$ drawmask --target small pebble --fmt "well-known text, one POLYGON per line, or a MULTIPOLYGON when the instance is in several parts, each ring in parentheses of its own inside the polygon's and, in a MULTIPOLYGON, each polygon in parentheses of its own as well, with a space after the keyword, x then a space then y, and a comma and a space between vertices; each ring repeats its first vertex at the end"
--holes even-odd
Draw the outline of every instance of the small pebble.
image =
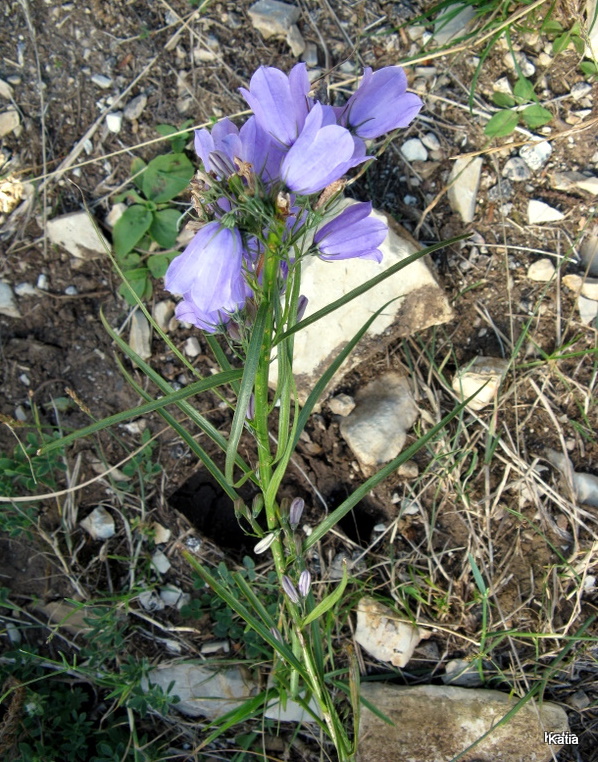
POLYGON ((592 84, 585 82, 578 82, 571 87, 570 93, 571 97, 575 100, 579 100, 590 94, 592 90, 592 84))
POLYGON ((537 282, 547 282, 551 280, 555 273, 556 269, 552 261, 547 258, 542 258, 532 263, 528 269, 527 276, 529 279, 537 282))
POLYGON ((184 345, 183 350, 186 356, 190 358, 194 358, 201 354, 201 347, 197 338, 195 337, 191 337, 186 340, 184 345))
POLYGON ((441 146, 438 137, 433 133, 426 133, 421 139, 424 146, 432 151, 436 151, 440 149, 441 146))
POLYGON ((15 416, 16 420, 20 422, 24 422, 27 421, 27 414, 23 406, 22 405, 18 405, 15 409, 15 416))
POLYGON ((76 286, 72 285, 65 288, 64 294, 70 296, 74 296, 78 294, 78 290, 77 290, 76 286))
POLYGON ((38 277, 36 285, 37 289, 46 291, 48 290, 49 282, 48 278, 46 274, 42 273, 38 277))
POLYGON ((108 89, 112 86, 113 82, 111 78, 101 74, 94 74, 91 78, 91 82, 102 89, 108 89))
POLYGON ((546 141, 540 141, 520 147, 519 155, 533 172, 541 169, 548 160, 552 152, 552 146, 546 141))
POLYGON ((131 121, 138 120, 147 104, 147 96, 142 93, 131 100, 126 106, 124 110, 124 117, 131 121))
POLYGON ((14 287, 14 291, 17 296, 21 297, 34 296, 37 294, 37 290, 32 284, 25 282, 18 284, 14 287))
POLYGON ((428 152, 422 141, 417 138, 412 138, 403 143, 400 148, 401 153, 406 160, 410 162, 417 161, 426 161, 428 157, 428 152))
POLYGON ((108 130, 112 133, 116 134, 120 132, 122 128, 123 116, 123 111, 117 111, 115 112, 111 112, 106 115, 106 126, 108 130))
POLYGON ((531 177, 531 173, 530 169, 524 160, 519 157, 512 157, 505 164, 502 171, 502 176, 514 182, 528 181, 531 177))

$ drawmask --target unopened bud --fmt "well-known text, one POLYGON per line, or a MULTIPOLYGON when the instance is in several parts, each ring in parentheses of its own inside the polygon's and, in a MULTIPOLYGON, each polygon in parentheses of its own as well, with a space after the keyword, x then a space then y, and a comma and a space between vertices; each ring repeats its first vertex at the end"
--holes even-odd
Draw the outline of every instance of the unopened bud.
POLYGON ((307 297, 303 295, 300 295, 298 300, 297 307, 297 321, 302 320, 306 310, 309 301, 307 297))
POLYGON ((305 570, 301 572, 298 583, 298 591, 300 595, 304 598, 308 595, 310 589, 311 583, 311 575, 309 571, 305 570))
POLYGON ((270 627, 270 631, 274 638, 281 643, 285 643, 284 642, 283 638, 279 630, 275 627, 270 627))
POLYGON ((254 553, 259 554, 264 553, 272 544, 276 538, 276 533, 271 533, 266 535, 258 542, 254 548, 254 553))
POLYGON ((258 517, 262 510, 264 505, 264 499, 262 494, 258 494, 253 498, 251 510, 254 519, 258 517))
POLYGON ((283 574, 282 581, 282 587, 284 591, 291 601, 296 604, 299 603, 299 596, 295 587, 289 577, 283 574))
POLYGON ((295 498, 291 503, 289 510, 289 523, 292 529, 295 530, 299 524, 304 508, 305 504, 303 498, 295 498))
POLYGON ((252 393, 250 396, 248 404, 246 411, 246 418, 249 420, 253 420, 255 417, 255 395, 252 393))

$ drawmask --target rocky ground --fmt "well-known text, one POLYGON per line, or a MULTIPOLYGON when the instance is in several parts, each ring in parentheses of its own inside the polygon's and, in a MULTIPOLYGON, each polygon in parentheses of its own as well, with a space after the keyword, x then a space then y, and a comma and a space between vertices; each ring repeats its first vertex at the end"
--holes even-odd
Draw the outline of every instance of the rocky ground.
MULTIPOLYGON (((417 299, 374 335, 310 423, 282 493, 306 498, 306 531, 369 475, 368 454, 404 429, 399 449, 430 429, 464 395, 489 378, 487 404, 470 409, 379 487, 314 551, 313 568, 322 580, 337 578, 342 558, 350 559, 356 579, 375 572, 375 588, 427 634, 411 660, 389 672, 395 684, 437 684, 455 659, 481 665, 470 683, 523 694, 546 676, 545 697, 563 708, 581 746, 565 746, 558 760, 597 760, 596 642, 569 644, 580 628, 595 639, 598 451, 595 401, 598 298, 598 231, 594 223, 598 190, 598 91, 579 66, 582 57, 572 44, 556 55, 550 38, 537 32, 545 7, 487 47, 488 34, 457 42, 467 19, 455 22, 457 38, 429 40, 434 23, 412 21, 422 8, 406 3, 300 2, 285 29, 270 36, 248 3, 118 0, 78 2, 7 0, 0 32, 0 331, 2 371, 0 443, 5 454, 36 427, 67 432, 140 403, 142 397, 126 380, 102 318, 174 386, 188 385, 192 375, 141 316, 118 295, 119 281, 99 236, 110 242, 119 196, 130 182, 132 158, 151 159, 169 146, 155 128, 160 124, 200 126, 246 109, 238 90, 261 63, 287 70, 298 60, 307 61, 313 83, 334 103, 351 93, 364 65, 376 68, 407 61, 410 86, 426 103, 415 124, 379 149, 378 161, 347 190, 356 199, 368 199, 403 226, 395 231, 406 251, 468 233, 468 238, 431 254, 427 273, 437 301, 420 323, 417 299), (511 135, 490 139, 483 130, 495 111, 493 92, 510 93, 522 72, 554 119, 532 131, 521 124, 511 135), (350 431, 358 416, 376 419, 384 442, 356 443, 350 431), (476 558, 491 591, 487 622, 468 557, 476 558), (377 382, 398 395, 377 393, 377 382)), ((127 600, 130 652, 158 663, 177 658, 236 658, 247 646, 237 631, 188 606, 198 597, 181 548, 197 550, 204 560, 239 563, 250 550, 230 510, 181 440, 151 415, 119 427, 113 436, 80 441, 65 455, 55 487, 78 489, 43 501, 35 544, 6 532, 0 540, 0 582, 31 619, 18 637, 29 645, 46 643, 45 622, 65 620, 64 598, 85 602, 125 589, 146 591, 127 600), (78 524, 100 506, 99 527, 78 524)), ((156 320, 196 369, 207 375, 217 367, 202 334, 171 321, 172 306, 158 279, 147 302, 156 320)), ((311 759, 319 744, 309 730, 296 737, 267 728, 263 752, 289 759, 311 759)), ((230 422, 226 403, 208 394, 197 405, 224 432, 230 422)), ((362 677, 388 673, 388 663, 365 647, 359 656, 362 677)), ((170 718, 166 727, 178 729, 177 753, 196 742, 194 725, 170 718)), ((353 634, 355 594, 336 632, 341 644, 353 634)), ((61 646, 75 654, 84 623, 71 620, 61 646)), ((125 369, 144 390, 145 377, 125 361, 125 369)), ((222 755, 236 749, 233 736, 219 741, 222 755)), ((567 24, 572 8, 562 6, 560 20, 567 24)), ((182 211, 190 203, 185 194, 176 201, 182 211)))

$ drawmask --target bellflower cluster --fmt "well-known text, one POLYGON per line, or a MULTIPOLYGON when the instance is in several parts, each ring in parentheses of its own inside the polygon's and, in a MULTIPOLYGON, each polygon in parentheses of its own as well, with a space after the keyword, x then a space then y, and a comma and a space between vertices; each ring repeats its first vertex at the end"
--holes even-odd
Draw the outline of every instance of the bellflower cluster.
POLYGON ((309 253, 330 261, 354 258, 381 260, 379 248, 387 232, 386 224, 371 215, 371 203, 355 203, 322 226, 323 213, 311 198, 338 182, 350 170, 368 159, 365 141, 411 123, 423 104, 416 95, 406 92, 407 79, 401 67, 391 66, 375 72, 366 68, 360 86, 343 107, 331 107, 312 98, 306 64, 297 64, 288 75, 273 67, 260 67, 251 78, 249 89, 239 89, 254 113, 240 129, 228 119, 223 119, 210 130, 202 129, 195 132, 195 148, 203 167, 195 181, 194 205, 207 221, 182 254, 171 263, 165 278, 166 289, 183 297, 176 310, 177 318, 213 333, 240 313, 250 300, 259 301, 265 254, 272 251, 272 225, 277 232, 280 289, 296 259, 309 253), (300 251, 297 244, 316 228, 313 244, 307 251, 300 251))

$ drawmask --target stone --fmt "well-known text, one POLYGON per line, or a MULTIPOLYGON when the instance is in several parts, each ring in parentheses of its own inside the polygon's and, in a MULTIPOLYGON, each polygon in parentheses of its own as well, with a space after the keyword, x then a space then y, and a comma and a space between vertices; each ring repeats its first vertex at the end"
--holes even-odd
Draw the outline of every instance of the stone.
POLYGON ((18 308, 11 286, 7 283, 3 281, 0 281, 0 314, 12 318, 21 318, 22 316, 18 308))
POLYGON ((12 100, 14 93, 12 86, 7 82, 1 79, 0 80, 0 98, 7 100, 12 100))
POLYGON ((298 21, 300 14, 299 9, 292 5, 274 0, 260 0, 249 8, 248 14, 255 29, 259 31, 266 40, 272 37, 285 37, 289 31, 290 27, 298 21))
POLYGON ((185 342, 183 349, 185 355, 191 359, 193 359, 201 354, 201 346, 197 338, 194 336, 188 338, 185 342))
MULTIPOLYGON (((372 315, 390 300, 400 297, 389 305, 373 323, 356 349, 333 378, 332 385, 338 386, 343 376, 365 359, 381 349, 386 343, 452 319, 452 311, 445 294, 437 284, 424 258, 420 258, 370 290, 326 316, 324 322, 317 321, 295 335, 294 369, 300 403, 304 402, 325 368, 332 362, 346 344, 372 315)), ((308 317, 420 249, 417 242, 388 216, 375 211, 374 215, 385 221, 389 226, 389 233, 379 249, 384 253, 382 263, 359 259, 325 262, 317 257, 310 257, 304 260, 302 278, 302 292, 308 299, 305 316, 308 317)), ((271 375, 274 384, 278 367, 274 363, 271 375)))
POLYGON ((551 280, 556 272, 556 268, 551 260, 547 258, 542 258, 532 263, 528 269, 527 276, 530 280, 538 282, 547 282, 551 280))
POLYGON ((180 662, 175 664, 159 666, 149 672, 148 677, 142 679, 142 688, 147 691, 149 684, 160 686, 166 693, 172 684, 169 697, 179 696, 180 701, 172 706, 177 710, 188 717, 197 717, 202 716, 209 720, 214 720, 235 709, 255 695, 257 687, 253 680, 240 667, 234 667, 216 671, 192 662, 180 662))
POLYGON ((558 221, 564 219, 564 214, 544 202, 533 199, 528 200, 528 221, 530 225, 538 225, 558 221))
POLYGON ((106 225, 112 229, 116 223, 122 216, 128 207, 125 203, 119 202, 112 206, 104 221, 106 225))
POLYGON ((168 542, 172 534, 171 530, 165 527, 157 522, 154 522, 151 527, 153 534, 153 540, 156 545, 164 544, 168 542))
POLYGON ((292 24, 287 33, 286 38, 287 43, 291 49, 291 52, 294 57, 299 58, 305 50, 306 44, 304 39, 296 24, 292 24))
POLYGON ((123 117, 123 111, 116 111, 114 112, 109 112, 106 116, 106 126, 109 132, 114 134, 118 134, 122 129, 123 117))
POLYGON ((552 153, 552 148, 549 142, 545 141, 537 141, 521 147, 519 151, 519 155, 525 162, 532 171, 536 171, 542 168, 546 163, 552 153))
POLYGON ((362 597, 358 603, 357 608, 357 621, 354 638, 366 651, 380 661, 390 662, 394 666, 402 668, 406 666, 411 658, 415 649, 422 638, 429 635, 410 623, 400 621, 399 615, 392 609, 369 597, 362 597))
POLYGON ((569 172, 555 172, 550 175, 550 179, 551 187, 558 190, 570 191, 573 190, 582 190, 590 193, 593 195, 598 195, 598 177, 589 176, 580 172, 571 171, 569 172))
POLYGON ((20 117, 18 111, 12 108, 0 113, 0 138, 6 136, 15 130, 20 126, 20 117))
POLYGON ((577 499, 580 503, 589 505, 593 507, 598 507, 598 477, 592 474, 585 473, 574 471, 572 463, 568 456, 561 452, 551 449, 546 449, 546 456, 550 463, 564 475, 566 480, 571 481, 577 499))
POLYGON ((434 25, 434 33, 432 39, 436 42, 438 46, 443 46, 455 38, 465 34, 467 27, 475 17, 475 10, 472 6, 455 3, 447 7, 444 13, 439 14, 434 25))
POLYGON ((507 95, 513 95, 513 91, 508 77, 504 76, 493 83, 493 90, 507 95))
POLYGON ((517 704, 518 698, 495 690, 432 685, 410 686, 389 685, 379 682, 362 682, 360 688, 361 696, 391 721, 391 726, 362 703, 360 717, 357 762, 447 762, 457 757, 464 762, 531 762, 550 762, 563 745, 544 743, 544 731, 564 733, 568 731, 567 715, 561 707, 545 701, 540 704, 532 700, 526 703, 502 726, 498 722, 517 704), (488 731, 492 731, 468 753, 467 749, 488 731))
POLYGON ((400 147, 400 151, 404 158, 409 162, 418 161, 426 161, 428 157, 428 152, 422 141, 417 138, 411 138, 404 142, 400 147))
POLYGON ((151 327, 146 317, 140 310, 136 310, 131 317, 129 339, 129 346, 141 359, 146 360, 152 356, 151 345, 151 327))
MULTIPOLYGON (((264 718, 279 722, 291 722, 296 724, 317 722, 316 716, 321 718, 321 712, 315 698, 311 696, 308 704, 315 717, 311 714, 299 703, 291 698, 287 697, 284 704, 277 695, 277 691, 272 685, 272 681, 270 678, 268 682, 268 687, 276 697, 269 700, 264 712, 264 718)), ((305 692, 300 695, 305 702, 306 695, 305 692)))
POLYGON ((152 556, 151 561, 151 565, 156 572, 160 574, 166 574, 171 567, 171 563, 165 554, 160 550, 156 550, 152 556))
POLYGON ((140 593, 138 597, 139 604, 147 611, 151 613, 164 610, 166 605, 155 590, 147 590, 140 593))
POLYGON ((488 201, 499 202, 507 201, 513 197, 514 193, 514 188, 511 180, 505 179, 500 183, 495 185, 488 189, 487 195, 488 201))
POLYGON ((49 282, 48 277, 45 273, 41 273, 38 277, 36 283, 36 288, 39 290, 46 291, 49 287, 49 282))
POLYGON ((363 466, 374 467, 390 461, 399 454, 405 444, 407 433, 419 415, 407 378, 390 372, 371 382, 357 393, 356 400, 357 404, 355 410, 340 422, 340 432, 354 454, 363 466))
POLYGON ((598 279, 592 278, 584 278, 580 290, 581 295, 591 300, 598 301, 598 279))
POLYGON ((332 413, 346 417, 355 409, 355 403, 354 398, 346 394, 339 394, 331 399, 329 402, 329 407, 332 413))
POLYGON ((138 120, 147 104, 147 96, 143 92, 128 102, 124 109, 124 118, 130 121, 138 120))
POLYGON ((514 55, 510 52, 505 53, 503 60, 507 67, 514 71, 516 70, 516 61, 524 77, 530 77, 534 75, 536 68, 529 58, 521 51, 516 52, 514 55))
POLYGON ((174 585, 169 585, 162 588, 159 593, 159 596, 163 603, 168 607, 174 607, 179 610, 184 606, 189 604, 191 597, 188 593, 184 593, 181 589, 174 585))
POLYGON ((531 177, 531 173, 530 169, 524 160, 520 157, 511 157, 505 164, 502 171, 502 176, 514 182, 528 181, 531 177))
POLYGON ((52 622, 60 627, 62 627, 73 636, 90 632, 92 628, 84 619, 90 617, 91 612, 83 606, 76 606, 65 601, 54 601, 44 605, 36 607, 36 610, 44 614, 52 622))
POLYGON ((318 66, 319 60, 318 52, 318 48, 316 44, 312 42, 307 42, 306 45, 305 50, 302 56, 302 61, 306 63, 308 68, 314 68, 318 66))
POLYGON ((73 256, 80 259, 89 259, 106 255, 106 252, 110 250, 110 246, 99 230, 97 223, 86 211, 78 211, 55 218, 47 222, 47 234, 52 244, 60 246, 73 256))
POLYGON ((456 373, 453 379, 452 387, 462 402, 478 391, 476 396, 467 404, 467 408, 475 412, 479 411, 492 402, 496 398, 500 384, 508 369, 508 360, 492 357, 485 357, 481 356, 475 358, 470 364, 456 373))
POLYGON ((102 89, 108 89, 112 86, 113 82, 111 78, 101 74, 94 74, 91 78, 91 82, 102 89))
POLYGON ((436 151, 440 150, 441 146, 440 142, 437 136, 433 133, 427 133, 421 137, 421 141, 425 147, 432 151, 436 151))
POLYGON ((446 666, 445 673, 442 677, 443 683, 465 687, 480 687, 483 683, 477 664, 463 659, 455 659, 448 662, 446 666))
POLYGON ((167 299, 156 303, 152 311, 152 316, 159 328, 164 332, 168 332, 171 319, 174 315, 175 307, 174 301, 167 299))
POLYGON ((570 92, 570 96, 575 100, 580 100, 585 97, 589 95, 592 91, 592 85, 587 82, 578 82, 572 86, 570 92))
POLYGON ((105 540, 111 538, 115 533, 115 523, 113 517, 104 506, 98 506, 84 519, 80 522, 80 526, 87 531, 90 536, 95 540, 105 540))
POLYGON ((576 184, 576 188, 585 191, 594 195, 598 195, 598 177, 592 176, 584 176, 583 179, 579 179, 576 184))
POLYGON ((419 473, 419 467, 415 461, 410 460, 403 463, 398 467, 397 471, 397 475, 402 478, 410 480, 414 480, 418 477, 419 473))
POLYGON ((16 285, 14 289, 15 294, 19 297, 25 297, 34 296, 38 294, 36 287, 31 284, 26 282, 23 282, 16 285))
POLYGON ((476 203, 483 161, 480 157, 470 159, 456 159, 449 178, 449 184, 453 183, 448 191, 448 199, 452 209, 460 215, 464 223, 470 223, 474 220, 476 203))
POLYGON ((579 246, 579 253, 581 262, 588 274, 594 277, 598 277, 598 227, 595 227, 587 232, 579 246))
POLYGON ((575 274, 568 274, 562 277, 562 283, 569 289, 576 292, 580 292, 583 284, 584 280, 581 275, 575 274))

